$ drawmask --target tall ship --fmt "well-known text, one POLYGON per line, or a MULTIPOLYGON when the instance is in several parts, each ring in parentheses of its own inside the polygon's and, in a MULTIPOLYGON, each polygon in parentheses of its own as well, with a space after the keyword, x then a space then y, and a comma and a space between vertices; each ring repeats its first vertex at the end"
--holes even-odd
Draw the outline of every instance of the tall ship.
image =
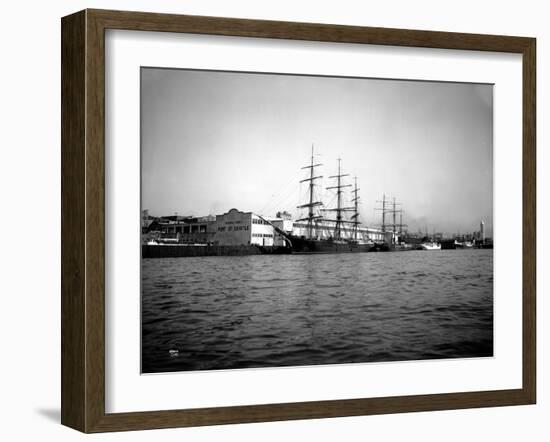
POLYGON ((351 196, 352 205, 346 207, 344 195, 345 190, 353 186, 349 184, 345 184, 343 179, 349 175, 342 172, 341 159, 338 159, 337 174, 327 178, 334 180, 332 185, 325 189, 335 192, 335 207, 326 208, 316 192, 318 181, 322 179, 323 175, 318 175, 316 171, 323 164, 315 163, 314 150, 312 145, 310 164, 301 168, 307 171, 307 177, 299 182, 307 184, 307 202, 298 206, 297 209, 305 209, 306 214, 295 222, 305 224, 305 231, 301 235, 294 233, 285 235, 288 241, 293 253, 327 253, 366 252, 371 250, 374 246, 373 242, 363 238, 359 233, 359 190, 357 186, 357 178, 355 178, 351 196), (351 214, 348 218, 347 214, 351 214))
POLYGON ((384 240, 376 245, 376 251, 408 251, 414 249, 413 245, 408 243, 403 240, 403 228, 408 226, 403 223, 403 210, 397 207, 402 203, 396 203, 395 196, 393 199, 393 203, 383 194, 383 199, 376 202, 382 205, 374 210, 381 211, 382 215, 381 231, 383 232, 384 240), (393 219, 393 223, 387 223, 387 215, 391 215, 393 219), (399 223, 397 223, 396 215, 399 214, 399 223))

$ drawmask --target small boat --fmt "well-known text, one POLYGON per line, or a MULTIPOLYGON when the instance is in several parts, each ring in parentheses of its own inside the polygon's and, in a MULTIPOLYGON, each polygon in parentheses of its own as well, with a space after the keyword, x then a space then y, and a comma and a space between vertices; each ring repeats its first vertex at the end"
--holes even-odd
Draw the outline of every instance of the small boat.
POLYGON ((458 242, 456 239, 455 242, 455 248, 473 248, 474 244, 470 241, 458 242))
POLYGON ((410 244, 403 242, 399 243, 397 243, 390 246, 389 245, 389 250, 396 251, 408 251, 413 250, 413 246, 410 244))
POLYGON ((429 241, 431 242, 425 242, 420 245, 422 250, 441 250, 441 244, 433 241, 429 241))

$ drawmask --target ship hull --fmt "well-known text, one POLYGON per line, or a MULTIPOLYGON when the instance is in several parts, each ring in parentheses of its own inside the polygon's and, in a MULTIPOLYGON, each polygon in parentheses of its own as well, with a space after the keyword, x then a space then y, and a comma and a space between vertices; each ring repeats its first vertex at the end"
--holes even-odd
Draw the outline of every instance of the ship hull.
POLYGON ((289 238, 292 243, 292 253, 298 254, 325 253, 356 253, 373 251, 375 245, 370 243, 359 243, 340 241, 310 239, 293 236, 289 238))

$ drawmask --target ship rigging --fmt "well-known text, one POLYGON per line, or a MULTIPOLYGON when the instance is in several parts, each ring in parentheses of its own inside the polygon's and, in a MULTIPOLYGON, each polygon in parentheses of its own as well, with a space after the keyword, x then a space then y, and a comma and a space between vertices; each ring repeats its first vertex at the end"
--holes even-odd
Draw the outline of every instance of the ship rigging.
POLYGON ((343 207, 343 189, 351 186, 351 184, 342 184, 342 178, 350 175, 348 174, 343 174, 341 170, 341 159, 338 157, 338 174, 328 178, 336 179, 336 185, 325 188, 328 190, 335 190, 336 194, 337 204, 335 208, 323 208, 322 211, 327 212, 334 212, 336 216, 335 219, 325 219, 325 221, 334 222, 335 224, 333 236, 335 240, 340 241, 343 239, 342 232, 342 226, 347 223, 354 224, 354 221, 345 220, 343 214, 349 211, 354 211, 355 207, 343 207))
POLYGON ((313 236, 314 222, 323 218, 322 215, 316 215, 314 211, 315 208, 323 205, 322 201, 315 201, 314 198, 315 181, 323 178, 323 175, 315 176, 315 168, 322 166, 321 163, 315 164, 314 155, 314 147, 312 143, 311 154, 311 161, 310 165, 302 167, 302 169, 309 169, 309 177, 300 181, 299 183, 308 182, 309 198, 309 202, 296 207, 299 209, 308 208, 308 213, 307 217, 298 219, 297 221, 307 221, 308 229, 308 237, 311 238, 317 236, 317 232, 313 236))
POLYGON ((359 235, 359 197, 356 177, 351 192, 353 205, 347 206, 345 202, 345 190, 353 185, 344 182, 344 178, 350 175, 342 172, 342 159, 338 159, 337 174, 327 177, 335 183, 325 188, 335 193, 335 206, 327 208, 315 191, 319 185, 319 181, 324 177, 316 171, 322 164, 315 161, 314 145, 312 145, 309 165, 300 168, 307 171, 307 177, 301 180, 300 183, 307 183, 307 202, 297 206, 298 209, 306 209, 307 213, 303 216, 298 218, 296 222, 306 222, 305 235, 288 234, 287 238, 291 244, 294 252, 314 253, 319 252, 354 252, 367 251, 374 246, 372 242, 360 240, 359 235), (352 215, 347 219, 348 212, 352 215), (345 226, 352 226, 351 229, 345 226))

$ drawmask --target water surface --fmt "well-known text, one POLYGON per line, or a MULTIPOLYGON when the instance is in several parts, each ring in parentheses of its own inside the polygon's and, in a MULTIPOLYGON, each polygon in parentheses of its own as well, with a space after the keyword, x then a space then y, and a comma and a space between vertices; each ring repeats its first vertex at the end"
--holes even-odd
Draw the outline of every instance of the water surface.
POLYGON ((142 373, 261 367, 286 366, 493 356, 493 265, 492 250, 444 250, 383 253, 300 255, 261 255, 257 256, 142 259, 142 373))

